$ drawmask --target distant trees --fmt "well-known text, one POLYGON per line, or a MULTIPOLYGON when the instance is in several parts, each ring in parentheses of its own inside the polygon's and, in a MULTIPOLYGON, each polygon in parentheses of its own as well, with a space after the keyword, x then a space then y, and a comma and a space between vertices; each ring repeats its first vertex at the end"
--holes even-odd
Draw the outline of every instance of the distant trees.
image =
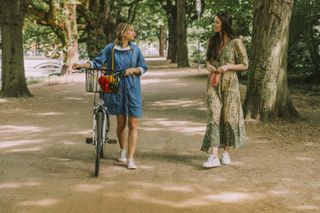
POLYGON ((71 73, 71 65, 74 63, 79 61, 78 46, 78 36, 76 16, 76 0, 63 0, 58 2, 54 0, 42 1, 36 1, 32 0, 30 6, 28 9, 28 19, 35 22, 40 25, 49 26, 59 39, 62 45, 63 57, 64 64, 61 72, 69 74, 71 73))
POLYGON ((114 40, 115 31, 118 24, 122 22, 134 22, 136 16, 137 8, 141 5, 142 0, 133 0, 129 1, 123 0, 81 0, 77 7, 78 15, 79 29, 82 30, 80 41, 85 43, 87 47, 87 52, 90 59, 94 58, 105 45, 110 42, 114 40))
POLYGON ((290 71, 294 74, 298 74, 302 80, 305 79, 309 82, 320 83, 320 1, 312 0, 308 1, 304 0, 295 0, 293 9, 292 20, 290 24, 290 30, 288 59, 288 63, 290 71), (304 79, 302 76, 306 76, 304 79))

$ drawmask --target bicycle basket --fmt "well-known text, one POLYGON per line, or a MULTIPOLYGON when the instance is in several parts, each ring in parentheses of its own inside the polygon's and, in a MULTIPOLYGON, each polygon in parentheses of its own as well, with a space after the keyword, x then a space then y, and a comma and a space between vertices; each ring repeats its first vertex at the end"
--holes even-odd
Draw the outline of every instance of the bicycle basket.
POLYGON ((105 74, 107 70, 103 69, 87 69, 86 72, 86 92, 97 93, 117 93, 119 92, 120 82, 120 78, 111 74, 105 74))

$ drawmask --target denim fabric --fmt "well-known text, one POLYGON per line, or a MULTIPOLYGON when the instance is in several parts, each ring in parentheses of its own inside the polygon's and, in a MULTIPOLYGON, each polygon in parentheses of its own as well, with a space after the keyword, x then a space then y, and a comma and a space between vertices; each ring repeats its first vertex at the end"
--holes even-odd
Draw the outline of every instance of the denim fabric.
MULTIPOLYGON (((108 93, 104 94, 105 105, 106 105, 110 114, 115 115, 125 115, 135 117, 142 117, 141 89, 140 76, 138 75, 131 75, 122 78, 120 84, 120 91, 118 94, 108 93)), ((114 60, 115 72, 125 72, 129 68, 139 68, 142 76, 147 70, 147 67, 143 56, 138 46, 130 42, 129 46, 130 48, 124 49, 114 48, 114 60)), ((114 43, 110 43, 102 50, 94 60, 90 61, 91 67, 98 68, 104 65, 107 67, 107 70, 111 71, 112 63, 112 48, 114 47, 114 43)))

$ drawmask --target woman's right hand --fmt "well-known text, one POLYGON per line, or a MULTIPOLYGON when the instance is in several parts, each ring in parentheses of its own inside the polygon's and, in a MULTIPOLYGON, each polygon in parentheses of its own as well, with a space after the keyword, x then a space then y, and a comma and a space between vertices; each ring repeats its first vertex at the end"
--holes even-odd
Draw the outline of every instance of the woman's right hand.
POLYGON ((82 68, 81 64, 75 63, 73 64, 72 65, 72 69, 78 70, 82 68))
POLYGON ((207 63, 207 69, 208 69, 210 73, 214 72, 218 71, 217 70, 214 66, 209 63, 207 63))
POLYGON ((90 63, 85 63, 81 64, 75 63, 72 65, 72 69, 78 70, 82 68, 90 68, 91 67, 90 63))

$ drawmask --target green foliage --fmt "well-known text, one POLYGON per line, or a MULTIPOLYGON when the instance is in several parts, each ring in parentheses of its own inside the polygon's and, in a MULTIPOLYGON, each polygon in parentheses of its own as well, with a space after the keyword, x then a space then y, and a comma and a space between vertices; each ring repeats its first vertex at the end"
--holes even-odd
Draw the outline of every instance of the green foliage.
POLYGON ((158 1, 150 0, 145 0, 137 5, 136 17, 133 23, 136 29, 135 29, 137 33, 137 39, 149 42, 153 42, 158 41, 159 33, 159 28, 162 24, 162 26, 167 26, 167 22, 165 13, 157 2, 158 1))
POLYGON ((63 47, 60 40, 58 39, 56 35, 53 31, 51 27, 47 26, 39 25, 27 19, 25 20, 24 29, 24 34, 23 32, 24 40, 24 51, 26 52, 36 47, 37 48, 37 52, 40 52, 44 54, 49 57, 56 58, 61 57, 63 47))
POLYGON ((288 64, 289 74, 300 73, 304 74, 306 76, 310 76, 312 73, 319 72, 319 65, 320 31, 320 1, 313 0, 309 1, 303 0, 295 0, 293 10, 290 26, 290 36, 289 43, 288 60, 288 64))
MULTIPOLYGON (((202 57, 206 57, 204 52, 207 46, 207 42, 209 38, 213 33, 213 23, 215 15, 216 14, 221 11, 225 11, 231 14, 233 18, 233 27, 237 34, 244 37, 244 41, 248 51, 250 54, 251 40, 252 21, 253 15, 253 0, 227 0, 223 1, 213 0, 205 0, 205 9, 202 14, 200 20, 193 21, 189 23, 188 33, 188 37, 189 45, 196 45, 198 41, 200 41, 202 49, 201 53, 202 57)), ((190 55, 194 55, 194 53, 190 55)))

